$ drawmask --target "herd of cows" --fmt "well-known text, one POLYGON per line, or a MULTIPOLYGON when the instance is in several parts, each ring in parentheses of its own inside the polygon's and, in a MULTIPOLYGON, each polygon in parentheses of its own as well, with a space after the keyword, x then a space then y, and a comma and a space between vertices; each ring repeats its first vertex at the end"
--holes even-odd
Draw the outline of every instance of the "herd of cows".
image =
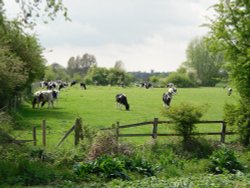
MULTIPOLYGON (((76 81, 72 81, 70 84, 65 82, 59 81, 53 81, 47 82, 44 81, 40 82, 40 88, 45 89, 47 90, 43 90, 35 92, 33 97, 32 106, 34 108, 40 108, 40 104, 43 107, 46 102, 48 103, 48 108, 54 108, 54 101, 57 100, 60 90, 66 87, 76 85, 77 83, 76 81)), ((169 108, 170 106, 171 101, 173 97, 177 92, 177 88, 176 87, 173 83, 169 83, 166 87, 168 88, 167 92, 163 93, 162 99, 164 107, 169 108)), ((124 93, 120 93, 115 96, 115 100, 117 104, 117 108, 118 106, 121 110, 121 107, 124 106, 126 110, 129 110, 130 108, 127 97, 124 93)), ((150 82, 140 83, 140 87, 144 87, 147 89, 153 86, 150 82)), ((86 90, 87 89, 86 84, 82 82, 81 84, 80 82, 80 87, 86 90)), ((229 97, 232 93, 232 88, 228 88, 227 91, 229 97)))

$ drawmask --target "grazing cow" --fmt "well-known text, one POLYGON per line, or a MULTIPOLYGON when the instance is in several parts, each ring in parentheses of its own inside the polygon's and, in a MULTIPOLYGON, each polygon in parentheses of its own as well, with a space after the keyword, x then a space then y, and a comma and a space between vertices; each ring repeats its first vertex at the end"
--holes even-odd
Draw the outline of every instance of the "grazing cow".
POLYGON ((68 83, 64 82, 63 82, 59 84, 59 91, 63 88, 67 87, 68 85, 68 83))
POLYGON ((49 90, 45 91, 39 91, 34 94, 34 96, 32 104, 32 105, 34 109, 37 103, 37 107, 39 108, 41 102, 42 103, 41 106, 44 106, 45 103, 48 102, 48 107, 49 109, 51 105, 53 109, 54 107, 54 102, 57 98, 58 94, 59 91, 55 90, 49 90))
POLYGON ((87 87, 86 89, 86 84, 82 82, 81 84, 80 82, 80 87, 84 88, 86 91, 87 87))
POLYGON ((56 88, 57 87, 57 83, 55 82, 51 82, 53 81, 49 82, 47 88, 48 90, 52 90, 56 88))
POLYGON ((172 98, 173 95, 176 94, 177 90, 176 88, 169 88, 168 91, 169 92, 163 93, 162 99, 165 107, 170 107, 170 105, 172 98))
POLYGON ((174 84, 172 83, 168 83, 167 86, 167 88, 173 88, 174 86, 174 84))
POLYGON ((146 87, 144 88, 148 89, 153 86, 152 85, 150 82, 142 82, 141 84, 140 82, 140 87, 146 87))
POLYGON ((233 90, 231 89, 233 88, 228 88, 227 93, 229 97, 231 95, 233 90))
POLYGON ((170 105, 171 100, 172 98, 172 94, 171 94, 167 92, 168 93, 163 93, 162 99, 165 107, 169 107, 170 105))
POLYGON ((148 89, 152 87, 152 84, 150 82, 146 82, 145 84, 145 88, 148 89))
POLYGON ((71 86, 75 85, 77 82, 76 81, 72 81, 70 85, 71 86))
POLYGON ((177 88, 173 87, 172 87, 168 89, 168 93, 175 94, 177 93, 177 88))
POLYGON ((141 84, 140 82, 140 87, 144 87, 145 85, 146 84, 142 82, 141 84))
POLYGON ((48 86, 48 82, 44 81, 41 81, 40 83, 40 87, 42 87, 42 88, 46 86, 47 87, 48 86))
POLYGON ((124 105, 127 111, 128 109, 129 111, 129 107, 130 107, 127 101, 127 98, 125 94, 117 94, 116 97, 117 107, 119 105, 121 109, 121 105, 124 105))

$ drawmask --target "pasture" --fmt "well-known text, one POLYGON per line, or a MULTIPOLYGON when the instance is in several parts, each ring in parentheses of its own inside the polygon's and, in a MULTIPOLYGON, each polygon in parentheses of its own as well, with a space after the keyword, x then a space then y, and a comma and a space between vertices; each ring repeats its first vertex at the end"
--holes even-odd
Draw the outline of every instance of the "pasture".
MULTIPOLYGON (((42 109, 32 109, 31 101, 24 104, 18 109, 17 113, 20 130, 16 131, 17 139, 31 139, 32 135, 31 131, 33 126, 38 126, 38 142, 41 133, 40 129, 42 120, 46 120, 48 132, 47 130, 48 147, 56 145, 63 136, 73 125, 77 117, 81 117, 83 121, 83 125, 96 128, 106 128, 119 121, 121 125, 137 123, 145 121, 152 121, 156 116, 160 120, 168 120, 161 113, 163 109, 162 94, 166 92, 166 88, 154 88, 150 89, 131 87, 131 88, 92 86, 88 86, 87 90, 82 89, 79 85, 75 85, 75 86, 62 89, 59 94, 58 100, 55 104, 55 109, 48 109, 46 104, 42 109), (125 93, 127 96, 131 111, 126 111, 123 106, 122 110, 116 108, 115 95, 119 93, 125 93)), ((233 93, 231 97, 227 96, 227 91, 221 88, 178 88, 177 94, 172 98, 171 106, 178 105, 183 102, 188 102, 197 105, 208 105, 208 109, 201 120, 223 120, 223 107, 225 103, 232 103, 236 101, 238 97, 236 93, 233 93)), ((123 130, 127 133, 151 133, 152 129, 152 125, 134 128, 123 130)), ((199 125, 198 128, 200 132, 205 131, 217 131, 221 129, 219 125, 210 125, 205 126, 199 125)), ((172 131, 172 129, 168 129, 169 125, 159 125, 159 132, 164 133, 167 131, 172 131)), ((139 143, 151 138, 146 138, 137 137, 132 139, 139 143)), ((68 140, 67 142, 74 143, 68 140)))

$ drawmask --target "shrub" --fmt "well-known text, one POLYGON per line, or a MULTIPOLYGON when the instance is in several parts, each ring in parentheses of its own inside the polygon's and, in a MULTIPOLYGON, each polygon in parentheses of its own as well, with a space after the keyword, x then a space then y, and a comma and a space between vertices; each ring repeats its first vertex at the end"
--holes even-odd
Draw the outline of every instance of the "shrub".
POLYGON ((210 157, 210 163, 209 170, 214 173, 217 174, 221 174, 227 172, 231 173, 235 173, 238 171, 239 171, 243 170, 243 166, 237 159, 233 151, 229 149, 224 146, 223 146, 218 150, 213 152, 211 156, 210 157))
POLYGON ((117 154, 132 155, 134 146, 128 143, 118 143, 118 142, 113 131, 99 131, 92 139, 91 144, 92 142, 90 149, 89 147, 88 158, 91 160, 95 159, 103 155, 115 155, 117 154))
POLYGON ((175 85, 179 86, 177 87, 186 88, 195 87, 195 83, 191 81, 189 77, 185 74, 181 73, 171 73, 165 80, 165 85, 164 83, 165 87, 167 83, 175 83, 175 85))
POLYGON ((129 178, 126 174, 124 166, 124 161, 122 161, 116 158, 114 158, 110 156, 104 156, 96 158, 94 161, 93 161, 86 163, 75 165, 74 170, 77 175, 82 178, 86 179, 90 173, 98 175, 107 179, 119 178, 124 179, 129 179, 129 178))
POLYGON ((224 109, 224 113, 225 113, 224 117, 228 125, 237 127, 240 136, 240 140, 242 144, 246 146, 249 145, 250 141, 250 107, 249 109, 250 104, 246 101, 242 101, 241 99, 237 105, 227 104, 225 105, 224 109))
POLYGON ((199 121, 202 116, 204 111, 207 108, 203 108, 206 106, 202 106, 196 107, 190 104, 186 103, 182 103, 178 106, 174 106, 169 109, 164 109, 163 114, 164 114, 169 118, 175 122, 175 124, 174 129, 175 129, 177 133, 181 134, 183 138, 183 142, 186 149, 188 149, 187 147, 192 140, 192 134, 194 133, 195 127, 196 129, 195 123, 199 121))
POLYGON ((8 185, 17 185, 15 184, 24 185, 38 185, 43 184, 43 185, 47 184, 52 181, 55 180, 55 174, 56 174, 52 167, 49 166, 41 162, 37 161, 19 160, 18 162, 6 161, 1 161, 0 164, 0 179, 4 179, 5 181, 0 183, 4 183, 8 185))
POLYGON ((101 156, 92 161, 79 164, 75 165, 74 170, 75 174, 76 174, 81 178, 86 180, 89 179, 89 174, 94 174, 99 176, 97 177, 102 177, 109 180, 119 178, 125 180, 129 180, 128 172, 135 172, 141 175, 149 176, 153 176, 154 175, 154 171, 153 170, 152 165, 145 160, 140 157, 133 157, 121 156, 117 157, 105 156, 101 156))
POLYGON ((103 155, 113 155, 117 152, 118 146, 118 144, 116 140, 113 132, 111 131, 99 131, 93 141, 93 143, 90 150, 88 155, 90 159, 95 159, 100 156, 103 155))

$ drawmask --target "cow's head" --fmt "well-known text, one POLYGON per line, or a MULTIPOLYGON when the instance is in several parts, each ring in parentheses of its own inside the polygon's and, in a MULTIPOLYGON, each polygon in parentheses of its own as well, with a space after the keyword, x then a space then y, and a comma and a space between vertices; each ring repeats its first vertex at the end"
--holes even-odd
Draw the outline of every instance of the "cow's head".
POLYGON ((130 107, 128 103, 124 105, 126 106, 125 107, 128 112, 130 107))

